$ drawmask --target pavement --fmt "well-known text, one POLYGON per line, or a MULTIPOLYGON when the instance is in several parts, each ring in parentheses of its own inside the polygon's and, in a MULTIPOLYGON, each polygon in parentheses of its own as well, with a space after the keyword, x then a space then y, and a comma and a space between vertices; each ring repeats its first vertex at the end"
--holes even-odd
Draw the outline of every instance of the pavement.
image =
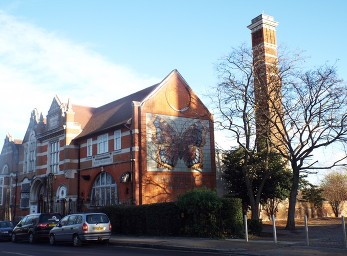
POLYGON ((293 240, 293 237, 301 237, 301 235, 293 233, 292 237, 288 236, 283 236, 283 238, 288 237, 287 241, 281 238, 281 232, 279 232, 276 243, 273 238, 273 236, 253 237, 247 241, 244 239, 215 239, 203 238, 181 237, 162 237, 138 236, 112 235, 110 241, 113 245, 122 246, 140 247, 145 248, 154 248, 172 250, 187 251, 191 255, 192 252, 206 253, 206 255, 218 254, 223 255, 279 255, 283 256, 300 255, 308 256, 318 255, 316 256, 331 255, 338 256, 347 255, 347 247, 346 249, 343 243, 337 246, 328 246, 325 244, 313 243, 314 245, 308 246, 305 239, 303 240, 293 240))

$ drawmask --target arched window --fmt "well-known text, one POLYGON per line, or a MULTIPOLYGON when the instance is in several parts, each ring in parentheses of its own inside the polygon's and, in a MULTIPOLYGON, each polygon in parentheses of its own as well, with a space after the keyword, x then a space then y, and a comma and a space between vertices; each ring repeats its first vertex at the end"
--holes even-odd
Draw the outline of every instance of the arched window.
POLYGON ((8 174, 8 165, 6 165, 8 164, 4 165, 0 174, 4 174, 2 175, 8 174))
POLYGON ((36 167, 36 145, 37 147, 35 133, 33 132, 31 132, 28 143, 24 145, 24 161, 23 166, 24 172, 31 172, 35 171, 36 167))
POLYGON ((106 206, 118 204, 117 187, 115 181, 111 175, 105 172, 102 172, 96 179, 93 185, 91 193, 91 206, 106 206))

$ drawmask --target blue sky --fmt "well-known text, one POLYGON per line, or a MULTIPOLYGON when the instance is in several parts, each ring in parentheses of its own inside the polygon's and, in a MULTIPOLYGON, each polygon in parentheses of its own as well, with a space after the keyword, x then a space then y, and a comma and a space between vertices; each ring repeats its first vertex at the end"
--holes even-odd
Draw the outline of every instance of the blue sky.
POLYGON ((268 0, 250 0, 246 1, 228 0, 129 0, 125 1, 107 0, 0 0, 0 82, 1 86, 0 103, 0 140, 4 139, 7 133, 18 139, 22 139, 26 130, 32 109, 37 108, 45 115, 55 94, 63 101, 69 99, 76 104, 99 106, 161 81, 168 74, 174 69, 178 70, 208 107, 209 101, 203 96, 218 82, 214 67, 220 58, 230 52, 232 47, 237 47, 244 43, 250 45, 250 32, 247 28, 253 18, 264 12, 272 16, 280 23, 277 29, 278 44, 294 50, 304 50, 307 57, 307 66, 314 67, 327 63, 334 64, 336 60, 339 76, 347 80, 347 42, 345 12, 347 8, 347 1, 294 0, 290 1, 268 0))

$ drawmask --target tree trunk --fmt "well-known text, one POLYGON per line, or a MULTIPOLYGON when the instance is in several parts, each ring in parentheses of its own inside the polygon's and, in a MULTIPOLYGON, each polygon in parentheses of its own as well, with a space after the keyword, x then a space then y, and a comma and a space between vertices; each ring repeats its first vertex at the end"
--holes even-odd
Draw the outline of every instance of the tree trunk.
POLYGON ((337 201, 331 201, 329 202, 331 206, 335 216, 337 218, 339 214, 339 207, 340 203, 337 201))
POLYGON ((300 173, 298 169, 294 169, 293 167, 293 176, 292 185, 290 193, 289 202, 288 215, 286 229, 291 230, 295 230, 295 218, 296 202, 299 184, 299 177, 300 177, 299 173, 300 173))
POLYGON ((249 180, 248 176, 245 176, 245 181, 248 195, 251 209, 251 219, 254 220, 258 220, 259 218, 259 202, 257 202, 253 193, 252 186, 250 179, 249 180))

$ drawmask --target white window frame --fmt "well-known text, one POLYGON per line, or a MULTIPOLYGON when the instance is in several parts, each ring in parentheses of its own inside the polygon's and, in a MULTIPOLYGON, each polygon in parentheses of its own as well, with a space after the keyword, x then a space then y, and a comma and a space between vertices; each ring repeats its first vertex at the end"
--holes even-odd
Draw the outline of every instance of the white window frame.
POLYGON ((93 148, 93 143, 92 138, 88 138, 90 139, 87 139, 87 157, 91 157, 93 155, 93 151, 92 146, 93 148))
POLYGON ((107 153, 108 151, 108 134, 102 134, 104 135, 100 135, 98 136, 97 153, 100 154, 107 153))
POLYGON ((55 174, 59 172, 59 140, 55 141, 51 141, 50 144, 49 148, 50 152, 50 171, 55 174))
POLYGON ((122 145, 121 144, 121 140, 122 134, 120 128, 118 131, 117 129, 114 133, 114 150, 121 150, 122 145))
POLYGON ((106 206, 119 204, 118 203, 117 184, 113 178, 110 174, 106 172, 101 172, 97 177, 93 185, 91 193, 91 205, 94 206, 106 206))

